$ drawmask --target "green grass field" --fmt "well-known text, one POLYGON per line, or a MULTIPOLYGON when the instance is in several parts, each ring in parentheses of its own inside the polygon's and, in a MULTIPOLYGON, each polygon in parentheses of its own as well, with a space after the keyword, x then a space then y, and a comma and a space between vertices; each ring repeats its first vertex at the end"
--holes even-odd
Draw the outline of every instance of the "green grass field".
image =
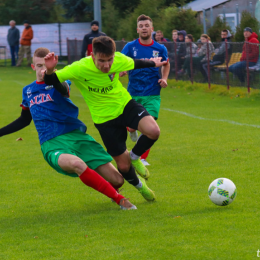
MULTIPOLYGON (((162 101, 159 122, 161 130, 160 138, 153 148, 148 158, 151 177, 147 184, 156 192, 157 202, 147 203, 128 182, 124 186, 123 195, 129 198, 139 209, 135 211, 122 211, 107 198, 82 184, 78 178, 70 178, 57 173, 43 160, 36 131, 33 124, 19 132, 0 138, 1 183, 0 188, 0 260, 43 260, 72 260, 86 259, 90 260, 165 259, 187 260, 222 259, 255 259, 260 248, 259 200, 260 188, 259 176, 260 160, 260 96, 256 93, 249 96, 242 94, 238 95, 226 93, 219 96, 217 87, 209 91, 201 87, 194 88, 180 82, 170 81, 168 88, 162 90, 162 101), (218 177, 230 178, 236 184, 238 192, 236 200, 228 207, 218 207, 211 202, 207 194, 208 185, 218 177), (24 141, 15 141, 21 136, 24 141)), ((2 68, 0 70, 0 127, 4 126, 19 117, 23 86, 32 82, 35 78, 34 72, 28 68, 2 68)), ((88 131, 97 141, 102 142, 93 124, 88 109, 75 85, 72 85, 71 99, 80 109, 80 119, 88 125, 88 131)), ((133 143, 128 140, 128 148, 132 149, 133 143)), ((246 94, 246 90, 239 91, 246 94)))

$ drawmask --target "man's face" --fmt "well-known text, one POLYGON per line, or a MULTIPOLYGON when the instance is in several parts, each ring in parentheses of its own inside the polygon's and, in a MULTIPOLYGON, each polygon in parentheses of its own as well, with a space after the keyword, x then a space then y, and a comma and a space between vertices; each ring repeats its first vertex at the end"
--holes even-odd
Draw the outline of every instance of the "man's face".
POLYGON ((24 23, 24 27, 26 27, 30 25, 28 23, 24 23))
POLYGON ((160 42, 163 37, 162 33, 156 33, 155 38, 158 43, 159 40, 160 42))
POLYGON ((15 24, 14 22, 11 22, 9 23, 12 28, 16 25, 15 24))
POLYGON ((179 40, 182 41, 184 40, 184 36, 181 34, 179 34, 178 37, 179 40))
POLYGON ((94 23, 91 27, 92 32, 93 31, 97 31, 99 28, 100 27, 95 24, 94 23))
POLYGON ((173 42, 174 41, 176 41, 178 37, 178 33, 177 32, 173 32, 172 35, 173 42))
POLYGON ((40 81, 38 82, 44 81, 43 73, 46 69, 45 62, 44 58, 37 57, 33 57, 33 64, 31 64, 32 69, 35 71, 36 71, 36 75, 37 81, 40 81))
POLYGON ((153 31, 153 29, 151 21, 147 20, 142 20, 144 21, 139 21, 137 25, 137 33, 138 33, 140 38, 143 40, 147 40, 151 38, 151 35, 153 31))
POLYGON ((102 53, 96 53, 95 56, 92 52, 92 58, 94 62, 96 67, 101 71, 104 73, 108 73, 110 70, 114 60, 114 54, 108 56, 102 53))
POLYGON ((246 38, 250 37, 252 33, 248 31, 244 31, 244 37, 246 38))
POLYGON ((226 32, 221 32, 221 38, 223 39, 227 38, 228 33, 226 32))

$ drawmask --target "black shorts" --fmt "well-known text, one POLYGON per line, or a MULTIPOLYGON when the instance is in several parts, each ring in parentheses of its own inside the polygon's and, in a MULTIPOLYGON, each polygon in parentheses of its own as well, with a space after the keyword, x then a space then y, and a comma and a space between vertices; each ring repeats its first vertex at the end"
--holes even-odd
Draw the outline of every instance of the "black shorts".
POLYGON ((98 130, 100 134, 104 144, 107 149, 107 152, 112 156, 116 156, 120 155, 125 152, 126 148, 127 131, 126 126, 137 130, 139 122, 142 118, 146 116, 151 116, 143 106, 132 99, 127 104, 124 109, 123 114, 122 114, 116 118, 100 124, 95 124, 95 126, 98 130))

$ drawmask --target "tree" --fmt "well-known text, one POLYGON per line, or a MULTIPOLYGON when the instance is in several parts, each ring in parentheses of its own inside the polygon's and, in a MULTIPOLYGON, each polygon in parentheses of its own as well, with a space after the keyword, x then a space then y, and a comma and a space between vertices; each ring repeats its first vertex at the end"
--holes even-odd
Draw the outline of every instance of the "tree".
POLYGON ((221 19, 220 17, 217 17, 213 25, 213 26, 208 29, 208 34, 210 37, 212 42, 217 42, 221 41, 221 31, 225 29, 229 30, 231 33, 231 29, 230 26, 226 23, 225 19, 221 19))
POLYGON ((1 0, 0 9, 0 14, 1 20, 0 24, 8 24, 10 20, 15 19, 17 24, 21 24, 24 20, 28 20, 31 22, 29 23, 39 24, 48 22, 48 18, 52 12, 55 0, 32 0, 28 1, 20 0, 11 0, 13 1, 5 0, 1 0), (46 18, 47 16, 47 20, 46 22, 46 18))
POLYGON ((258 34, 260 28, 258 20, 247 11, 243 11, 241 16, 241 20, 240 24, 236 27, 235 41, 237 42, 241 42, 245 40, 243 33, 245 27, 249 27, 253 29, 252 30, 258 34))
POLYGON ((93 20, 93 0, 56 0, 56 3, 61 5, 65 11, 64 17, 67 19, 73 18, 75 22, 84 22, 93 20))

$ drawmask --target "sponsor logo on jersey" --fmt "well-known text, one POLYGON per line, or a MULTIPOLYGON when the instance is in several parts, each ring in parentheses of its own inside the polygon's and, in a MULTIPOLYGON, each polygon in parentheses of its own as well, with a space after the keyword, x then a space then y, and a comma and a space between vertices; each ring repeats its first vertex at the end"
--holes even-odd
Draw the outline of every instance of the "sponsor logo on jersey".
POLYGON ((114 88, 112 86, 101 88, 102 89, 97 88, 93 88, 88 86, 88 90, 91 92, 104 93, 106 93, 112 90, 114 88))
POLYGON ((45 89, 48 90, 53 88, 53 85, 49 85, 51 86, 46 86, 45 89))
POLYGON ((133 56, 136 57, 137 55, 138 48, 137 50, 136 47, 133 47, 133 56))
POLYGON ((30 86, 27 90, 27 94, 28 98, 30 98, 32 94, 31 91, 30 86))
POLYGON ((47 94, 40 94, 36 96, 34 96, 34 98, 30 100, 30 107, 31 107, 36 104, 38 105, 39 104, 47 102, 54 101, 49 94, 45 95, 47 94))
POLYGON ((159 57, 159 51, 157 51, 153 50, 153 57, 159 57))

